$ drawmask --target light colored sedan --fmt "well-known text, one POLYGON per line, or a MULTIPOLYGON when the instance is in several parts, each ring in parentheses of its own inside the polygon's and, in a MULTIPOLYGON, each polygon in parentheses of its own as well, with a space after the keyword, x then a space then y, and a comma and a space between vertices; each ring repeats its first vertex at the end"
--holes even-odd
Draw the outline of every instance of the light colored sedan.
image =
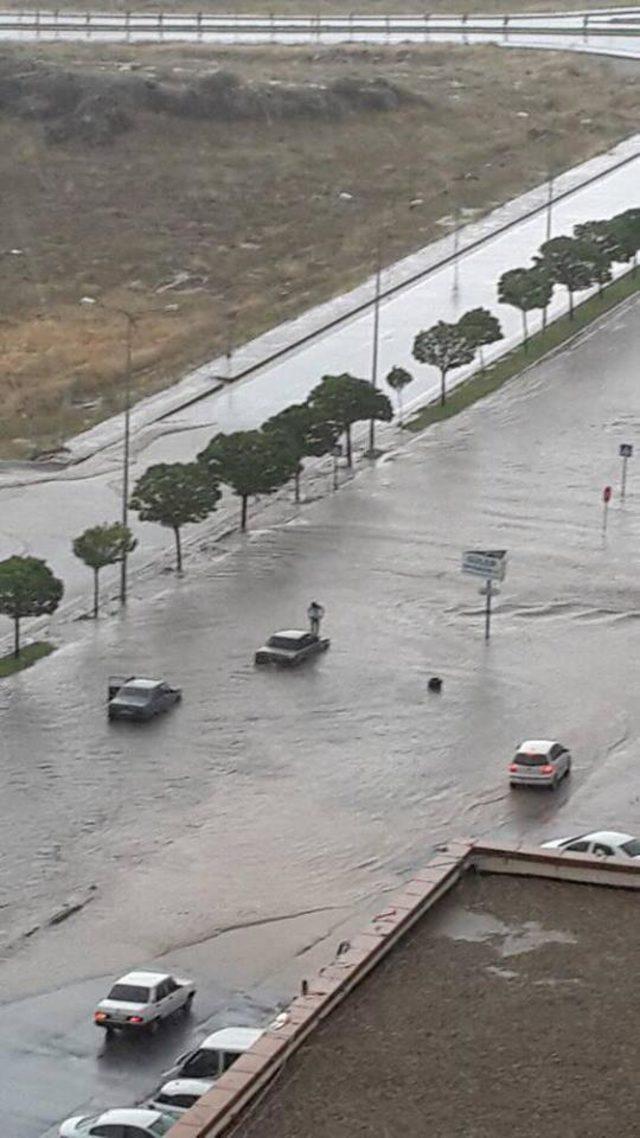
POLYGON ((599 831, 567 838, 556 839, 542 843, 542 848, 556 849, 582 853, 596 857, 608 857, 613 856, 640 859, 640 840, 626 833, 611 831, 599 831))
POLYGON ((189 1012, 195 993, 195 985, 191 980, 175 978, 171 975, 142 970, 127 974, 114 984, 107 997, 99 1003, 94 1014, 94 1023, 109 1032, 116 1030, 130 1030, 137 1031, 154 1028, 163 1020, 180 1011, 189 1012))
POLYGON ((569 751, 559 742, 547 740, 529 740, 522 743, 509 766, 509 781, 511 786, 534 786, 555 789, 562 780, 570 774, 572 760, 569 751))
POLYGON ((169 1110, 177 1116, 182 1114, 193 1105, 203 1095, 214 1086, 215 1080, 184 1078, 178 1078, 165 1083, 154 1095, 152 1101, 148 1104, 150 1109, 165 1111, 169 1110))
POLYGON ((120 1138, 124 1135, 128 1138, 163 1138, 176 1123, 177 1116, 162 1113, 156 1110, 132 1108, 134 1109, 113 1109, 94 1116, 78 1116, 68 1119, 60 1126, 59 1133, 60 1138, 120 1138))

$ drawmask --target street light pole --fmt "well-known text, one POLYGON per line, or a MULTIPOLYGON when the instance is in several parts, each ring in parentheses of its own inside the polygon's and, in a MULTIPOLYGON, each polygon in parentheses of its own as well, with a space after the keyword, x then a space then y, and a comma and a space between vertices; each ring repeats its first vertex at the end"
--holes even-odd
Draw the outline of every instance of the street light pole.
POLYGON ((548 178, 548 191, 547 200, 546 223, 546 241, 549 241, 551 237, 552 227, 552 211, 553 201, 554 179, 553 171, 550 168, 548 178))
MULTIPOLYGON (((81 303, 88 306, 93 305, 101 308, 105 311, 123 317, 127 322, 125 342, 125 389, 124 412, 123 465, 122 498, 121 514, 123 527, 127 527, 128 523, 129 476, 130 468, 130 417, 132 397, 132 360, 133 330, 136 324, 136 316, 123 308, 104 304, 95 298, 88 296, 82 298, 81 303)), ((125 541, 120 566, 120 604, 125 605, 127 597, 127 554, 125 541)))
MULTIPOLYGON (((127 320, 126 349, 125 388, 124 425, 123 474, 122 501, 122 525, 126 528, 128 524, 129 475, 130 467, 130 421, 131 399, 132 361, 132 349, 133 329, 135 325, 135 319, 130 313, 120 310, 127 320)), ((127 554, 125 541, 123 548, 123 553, 120 566, 120 604, 125 605, 127 598, 127 554)))
MULTIPOLYGON (((380 246, 378 250, 375 280, 375 293, 374 302, 371 382, 372 388, 377 389, 379 349, 380 298, 381 292, 381 263, 380 246)), ((375 457, 375 418, 371 418, 369 425, 369 453, 371 457, 375 457)))

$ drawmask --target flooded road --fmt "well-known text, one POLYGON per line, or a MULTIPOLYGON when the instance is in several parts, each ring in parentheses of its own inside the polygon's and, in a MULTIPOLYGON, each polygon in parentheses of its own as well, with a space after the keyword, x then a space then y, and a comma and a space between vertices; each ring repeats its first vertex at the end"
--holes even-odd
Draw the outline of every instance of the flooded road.
POLYGON ((82 627, 55 655, 1 688, 4 825, 0 837, 3 870, 0 1053, 12 1076, 0 1099, 11 1138, 35 1138, 87 1101, 112 1106, 143 1095, 183 1039, 170 1040, 142 1064, 106 1063, 86 1019, 106 977, 151 959, 192 971, 205 990, 200 1016, 260 1018, 311 956, 293 957, 325 937, 363 911, 450 836, 490 835, 528 842, 602 826, 640 832, 640 804, 635 779, 640 731, 640 595, 636 562, 640 538, 640 482, 630 466, 627 501, 614 501, 603 537, 600 493, 608 481, 617 487, 619 442, 639 442, 640 303, 635 302, 589 331, 580 342, 458 418, 398 446, 347 486, 278 524, 277 507, 246 540, 192 555, 188 577, 149 580, 124 615, 82 627), (184 704, 163 719, 141 728, 106 722, 106 675, 124 670, 163 674, 184 686, 184 704), (312 596, 326 605, 331 650, 315 664, 292 674, 255 673, 251 654, 271 630, 299 623, 312 596), (508 791, 505 769, 514 748, 524 737, 559 737, 574 753, 573 777, 555 795, 508 791), (478 582, 459 573, 460 551, 466 546, 509 548, 509 568, 496 609, 491 643, 484 644, 478 582), (23 1079, 36 1080, 45 1059, 56 1094, 37 1096, 25 1108, 23 1079), (69 902, 85 906, 60 924, 47 925, 69 902), (441 696, 428 695, 426 681, 435 672, 445 679, 441 696))

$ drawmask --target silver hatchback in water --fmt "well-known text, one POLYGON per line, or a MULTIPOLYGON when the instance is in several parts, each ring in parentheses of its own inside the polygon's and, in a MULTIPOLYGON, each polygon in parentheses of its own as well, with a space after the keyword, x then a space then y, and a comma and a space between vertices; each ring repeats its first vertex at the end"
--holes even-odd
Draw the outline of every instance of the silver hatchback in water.
POLYGON ((527 740, 520 746, 509 767, 509 780, 511 786, 535 786, 555 789, 562 779, 569 775, 571 768, 571 756, 567 748, 558 742, 546 740, 527 740))

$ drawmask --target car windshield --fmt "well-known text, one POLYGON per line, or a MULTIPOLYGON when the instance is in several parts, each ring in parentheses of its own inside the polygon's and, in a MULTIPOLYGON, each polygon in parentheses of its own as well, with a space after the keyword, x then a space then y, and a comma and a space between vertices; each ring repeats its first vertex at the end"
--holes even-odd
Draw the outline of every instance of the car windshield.
POLYGON ((148 1126, 148 1133, 151 1135, 160 1137, 168 1133, 171 1128, 175 1125, 176 1121, 175 1117, 161 1116, 148 1126))
POLYGON ((301 646, 301 640, 297 638, 291 638, 275 635, 270 637, 266 646, 281 649, 295 650, 301 646))
POLYGON ((141 986, 124 984, 116 984, 110 991, 108 998, 112 1000, 130 1003, 145 1004, 149 1002, 150 996, 150 989, 141 986))
POLYGON ((118 692, 118 697, 125 700, 130 703, 141 704, 145 704, 149 699, 151 695, 151 690, 144 690, 131 686, 126 686, 118 692))
POLYGON ((546 765, 549 761, 549 756, 546 755, 527 753, 522 752, 515 755, 515 764, 526 766, 537 766, 546 765))
POLYGON ((202 1049, 195 1053, 185 1064, 183 1068, 184 1075, 195 1078, 204 1077, 208 1077, 217 1075, 219 1070, 219 1055, 217 1051, 212 1049, 202 1049))
POLYGON ((630 857, 640 857, 640 840, 636 839, 631 839, 629 841, 622 843, 620 848, 630 857))

